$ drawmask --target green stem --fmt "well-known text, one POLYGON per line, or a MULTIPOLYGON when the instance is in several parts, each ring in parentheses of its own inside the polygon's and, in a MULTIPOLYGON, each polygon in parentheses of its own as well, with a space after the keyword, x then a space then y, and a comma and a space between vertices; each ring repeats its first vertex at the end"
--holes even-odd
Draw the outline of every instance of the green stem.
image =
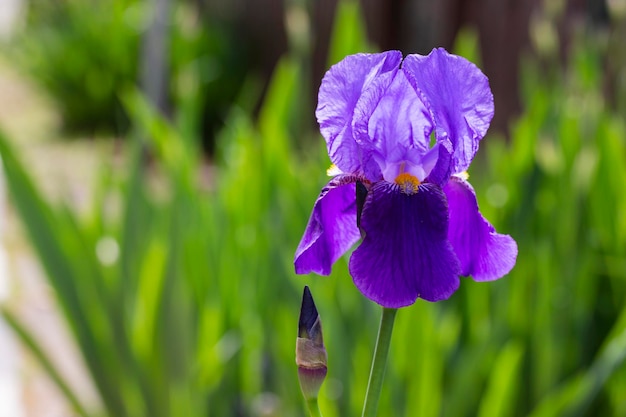
POLYGON ((370 374, 366 396, 363 409, 362 417, 375 417, 377 413, 378 404, 385 372, 387 359, 392 333, 395 318, 397 309, 389 308, 383 308, 381 320, 370 374))
POLYGON ((312 398, 308 400, 307 399, 307 404, 309 411, 311 417, 323 417, 318 405, 317 396, 316 398, 312 398))

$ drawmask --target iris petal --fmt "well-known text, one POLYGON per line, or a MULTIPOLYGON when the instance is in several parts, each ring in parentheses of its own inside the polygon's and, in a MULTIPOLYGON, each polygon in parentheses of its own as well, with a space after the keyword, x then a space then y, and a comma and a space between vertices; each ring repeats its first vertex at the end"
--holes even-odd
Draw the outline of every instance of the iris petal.
POLYGON ((448 201, 450 217, 450 222, 448 234, 449 239, 461 264, 462 275, 471 275, 475 281, 488 281, 497 279, 507 274, 515 265, 517 254, 517 243, 509 236, 496 233, 495 229, 480 213, 475 194, 473 189, 469 183, 457 177, 452 177, 444 188, 448 201))
POLYGON ((454 148, 454 173, 459 173, 467 169, 478 149, 479 143, 486 133, 494 113, 493 96, 490 89, 488 79, 474 64, 463 58, 449 53, 441 48, 432 51, 428 56, 414 55, 408 55, 403 62, 402 68, 413 75, 419 88, 428 99, 435 118, 437 139, 449 138, 454 148))
POLYGON ((362 54, 350 55, 330 68, 322 80, 318 96, 318 105, 316 113, 321 132, 326 140, 327 148, 331 161, 344 172, 363 172, 363 165, 367 165, 371 155, 364 151, 354 140, 352 132, 352 125, 354 109, 362 93, 376 78, 385 73, 397 71, 403 56, 400 51, 389 51, 384 53, 374 54, 362 54))
MULTIPOLYGON (((397 72, 384 74, 376 78, 371 84, 368 89, 364 91, 355 108, 353 130, 356 142, 364 148, 372 151, 375 159, 383 172, 387 171, 387 166, 404 162, 420 168, 423 164, 421 160, 429 148, 429 138, 433 128, 433 123, 428 109, 402 70, 397 72)), ((380 178, 373 178, 369 172, 364 173, 370 180, 374 181, 380 178)), ((420 175, 425 171, 421 170, 415 173, 423 180, 426 175, 420 175)), ((397 172, 387 179, 392 182, 397 172)))
POLYGON ((433 184, 420 184, 418 193, 410 195, 403 194, 395 185, 380 181, 370 189, 362 212, 361 227, 366 234, 360 246, 352 253, 349 265, 350 271, 356 286, 366 297, 386 307, 396 308, 413 304, 418 297, 430 301, 436 301, 448 298, 459 287, 459 263, 447 238, 448 228, 448 217, 445 197, 441 189, 433 184))
POLYGON ((452 146, 449 140, 445 139, 436 144, 425 157, 425 161, 428 163, 433 163, 429 160, 434 160, 434 166, 430 171, 426 181, 441 186, 448 181, 452 173, 452 159, 453 151, 452 146))
POLYGON ((356 216, 356 185, 353 177, 347 176, 334 177, 321 192, 315 204, 304 234, 296 251, 294 263, 296 274, 305 274, 313 272, 323 275, 330 275, 332 264, 360 239, 360 233, 357 227, 356 216))

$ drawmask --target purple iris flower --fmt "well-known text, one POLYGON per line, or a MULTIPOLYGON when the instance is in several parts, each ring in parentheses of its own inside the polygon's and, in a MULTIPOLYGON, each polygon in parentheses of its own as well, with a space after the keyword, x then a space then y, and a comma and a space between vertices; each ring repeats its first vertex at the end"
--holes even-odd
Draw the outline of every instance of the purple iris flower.
POLYGON ((494 112, 493 98, 486 76, 470 61, 435 48, 428 56, 410 55, 403 59, 400 51, 389 51, 377 54, 355 54, 347 57, 327 71, 320 87, 316 114, 333 166, 329 172, 333 177, 320 193, 295 256, 295 269, 298 274, 314 273, 329 275, 332 264, 362 238, 361 242, 351 255, 349 269, 357 288, 367 297, 385 307, 396 308, 413 304, 418 297, 432 302, 447 299, 459 286, 461 274, 477 281, 495 280, 508 273, 516 262, 517 244, 510 236, 496 233, 494 228, 480 213, 474 191, 465 174, 488 128, 494 112))

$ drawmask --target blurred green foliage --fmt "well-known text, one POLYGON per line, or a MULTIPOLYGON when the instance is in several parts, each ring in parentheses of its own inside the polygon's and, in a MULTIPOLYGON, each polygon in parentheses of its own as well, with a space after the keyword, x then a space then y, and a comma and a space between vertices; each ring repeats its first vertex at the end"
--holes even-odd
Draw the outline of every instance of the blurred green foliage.
POLYGON ((11 51, 17 62, 30 73, 42 84, 59 106, 66 127, 71 130, 82 130, 95 131, 105 128, 111 132, 117 125, 123 129, 128 124, 115 93, 123 86, 137 79, 141 13, 132 13, 139 3, 135 0, 95 1, 86 2, 74 0, 60 1, 36 0, 28 3, 27 23, 11 51))
MULTIPOLYGON (((127 133, 130 123, 127 112, 119 99, 119 92, 139 81, 144 37, 154 13, 154 3, 135 0, 65 0, 59 1, 33 0, 28 2, 26 24, 13 43, 5 48, 12 58, 41 84, 59 107, 66 133, 111 134, 127 133)), ((227 27, 201 14, 194 2, 173 1, 166 28, 166 67, 170 78, 166 87, 171 105, 176 109, 185 109, 188 120, 193 122, 195 136, 213 137, 222 125, 229 106, 237 95, 247 72, 245 52, 227 27)))
MULTIPOLYGON (((344 259, 336 263, 331 278, 294 276, 292 257, 329 163, 319 134, 294 132, 302 69, 288 56, 279 63, 257 121, 246 111, 233 106, 219 138, 215 166, 209 179, 202 179, 201 151, 183 125, 165 122, 135 91, 124 94, 124 103, 133 123, 130 173, 122 179, 106 169, 96 189, 94 211, 85 217, 44 200, 5 138, 0 135, 0 149, 12 198, 46 271, 102 401, 102 409, 92 410, 77 397, 8 304, 2 308, 3 315, 65 393, 79 416, 303 416, 304 410, 296 378, 294 350, 302 285, 310 285, 322 318, 329 357, 329 374, 321 394, 321 409, 327 417, 358 415, 363 401, 380 310, 354 288, 344 259), (121 195, 120 217, 109 215, 107 200, 121 195), (142 149, 146 145, 156 158, 150 168, 145 165, 142 149), (119 248, 119 257, 108 258, 111 248, 119 248), (309 134, 314 145, 302 145, 309 134)), ((523 86, 525 111, 513 127, 509 143, 494 135, 487 137, 470 173, 482 210, 500 232, 512 234, 519 244, 518 264, 509 276, 489 284, 463 279, 461 289, 449 300, 434 304, 421 301, 398 312, 380 406, 382 416, 621 416, 626 414, 626 302, 626 201, 622 183, 626 177, 625 122, 606 107, 602 94, 602 58, 593 49, 580 42, 566 68, 548 71, 531 59, 525 62, 523 86)), ((343 56, 366 44, 352 40, 355 17, 344 9, 332 53, 343 56)), ((459 42, 459 53, 473 55, 477 51, 469 36, 459 42)))

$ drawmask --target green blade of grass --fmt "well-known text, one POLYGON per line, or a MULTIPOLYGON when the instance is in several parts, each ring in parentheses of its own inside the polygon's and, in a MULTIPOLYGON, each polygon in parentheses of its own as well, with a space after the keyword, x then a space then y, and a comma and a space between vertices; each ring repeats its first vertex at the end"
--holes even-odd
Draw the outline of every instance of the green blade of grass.
POLYGON ((510 341, 498 355, 495 361, 486 392, 481 401, 478 417, 499 416, 514 416, 516 411, 516 395, 518 390, 520 367, 524 352, 523 345, 517 341, 510 341))
POLYGON ((25 345, 43 368, 47 374, 62 393, 75 412, 82 417, 91 417, 72 389, 59 372, 48 356, 42 348, 41 344, 36 341, 30 332, 8 308, 4 307, 0 307, 0 313, 21 342, 25 345))
POLYGON ((55 290, 61 307, 73 332, 104 403, 111 415, 123 417, 127 415, 126 408, 119 391, 114 388, 120 383, 112 374, 108 362, 102 359, 110 355, 108 347, 102 344, 103 340, 111 341, 110 332, 103 317, 98 317, 101 311, 91 298, 85 300, 79 290, 89 284, 89 279, 95 278, 82 276, 83 267, 81 256, 76 253, 69 253, 66 246, 70 241, 75 248, 75 238, 66 233, 65 227, 73 228, 62 215, 57 215, 43 199, 12 150, 6 137, 0 131, 0 153, 12 202, 20 215, 31 242, 46 272, 49 281, 55 290), (95 318, 96 322, 90 322, 90 318, 95 318))
MULTIPOLYGON (((580 373, 571 378, 550 393, 546 397, 533 411, 529 416, 534 417, 546 417, 555 415, 573 417, 585 415, 585 413, 608 379, 624 362, 626 358, 626 327, 608 339, 604 347, 591 366, 586 372, 580 373)), ((618 321, 617 325, 622 325, 622 321, 618 321)))
POLYGON ((337 4, 333 26, 333 31, 331 37, 331 42, 329 48, 328 65, 332 65, 338 62, 346 56, 350 54, 373 51, 369 44, 367 38, 364 20, 359 2, 354 0, 341 0, 337 4))

